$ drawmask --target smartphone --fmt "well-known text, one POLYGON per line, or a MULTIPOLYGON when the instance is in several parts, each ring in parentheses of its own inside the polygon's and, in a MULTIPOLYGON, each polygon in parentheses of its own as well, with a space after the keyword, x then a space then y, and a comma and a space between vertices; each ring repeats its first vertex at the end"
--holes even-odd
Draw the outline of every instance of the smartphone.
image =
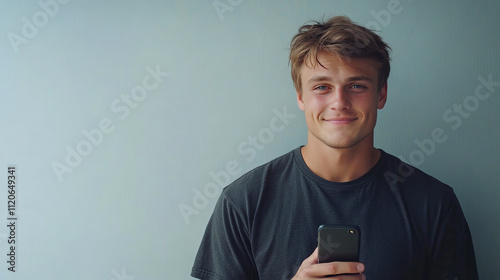
POLYGON ((322 263, 336 261, 340 261, 359 262, 359 249, 360 231, 356 226, 336 225, 321 225, 318 229, 318 253, 319 263, 322 263))

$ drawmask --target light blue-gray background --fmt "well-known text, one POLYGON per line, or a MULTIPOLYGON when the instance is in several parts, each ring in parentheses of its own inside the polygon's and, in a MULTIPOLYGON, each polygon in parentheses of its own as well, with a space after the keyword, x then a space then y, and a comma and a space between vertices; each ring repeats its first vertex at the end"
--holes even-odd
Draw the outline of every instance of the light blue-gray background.
MULTIPOLYGON (((345 14, 362 25, 376 28, 393 49, 388 103, 380 113, 376 134, 376 146, 403 158, 453 187, 461 202, 473 235, 481 279, 500 279, 499 196, 497 179, 500 131, 499 127, 500 87, 495 86, 483 101, 473 97, 482 77, 500 82, 499 51, 500 1, 420 1, 400 0, 354 1, 350 0, 280 1, 249 0, 157 1, 41 1, 0 1, 0 186, 0 248, 0 279, 107 279, 191 279, 188 275, 203 232, 221 187, 252 168, 305 143, 306 129, 301 111, 297 109, 288 63, 289 42, 299 27, 307 21, 345 14), (10 164, 17 166, 17 273, 7 271, 7 168, 10 164), (446 136, 445 142, 420 148, 417 143, 429 138, 434 129, 442 129, 446 136), (145 80, 151 88, 138 102, 124 100, 145 80), (108 130, 99 137, 96 130, 104 119, 108 130), (70 171, 58 175, 53 166, 63 165, 70 171), (465 114, 456 113, 454 107, 465 102, 465 114), (151 71, 161 72, 157 80, 147 78, 151 71), (88 140, 83 130, 94 135, 94 145, 88 140), (79 161, 71 151, 86 153, 79 161)), ((484 95, 489 91, 483 86, 479 92, 484 95)))

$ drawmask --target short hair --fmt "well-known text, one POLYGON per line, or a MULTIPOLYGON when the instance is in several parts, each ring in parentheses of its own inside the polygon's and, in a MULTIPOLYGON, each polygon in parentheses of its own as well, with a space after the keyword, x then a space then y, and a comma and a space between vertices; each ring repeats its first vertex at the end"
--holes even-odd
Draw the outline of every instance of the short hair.
POLYGON ((317 63, 323 66, 318 60, 318 53, 321 51, 326 51, 338 56, 345 61, 354 58, 364 58, 374 60, 378 65, 378 85, 379 89, 385 85, 389 76, 390 70, 390 48, 382 39, 382 38, 371 30, 352 22, 347 16, 336 16, 326 22, 321 22, 315 21, 310 24, 306 24, 299 28, 298 33, 293 38, 290 45, 290 51, 289 62, 291 65, 291 74, 293 82, 297 92, 302 93, 302 86, 300 68, 305 62, 307 66, 315 67, 317 63))

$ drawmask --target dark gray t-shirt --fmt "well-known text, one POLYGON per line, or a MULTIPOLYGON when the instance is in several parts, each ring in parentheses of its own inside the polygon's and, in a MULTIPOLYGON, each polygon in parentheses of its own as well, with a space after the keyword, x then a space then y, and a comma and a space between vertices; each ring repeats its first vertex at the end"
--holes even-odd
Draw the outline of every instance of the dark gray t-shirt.
POLYGON ((458 201, 451 188, 419 170, 404 163, 397 158, 382 151, 380 160, 368 173, 351 182, 337 183, 325 180, 313 173, 304 162, 299 148, 245 174, 223 190, 207 227, 192 270, 192 276, 201 279, 235 280, 250 279, 272 280, 292 278, 302 263, 314 250, 317 245, 317 229, 322 224, 354 225, 360 229, 360 262, 365 263, 367 279, 437 279, 441 280, 478 279, 477 270, 470 232, 458 201))

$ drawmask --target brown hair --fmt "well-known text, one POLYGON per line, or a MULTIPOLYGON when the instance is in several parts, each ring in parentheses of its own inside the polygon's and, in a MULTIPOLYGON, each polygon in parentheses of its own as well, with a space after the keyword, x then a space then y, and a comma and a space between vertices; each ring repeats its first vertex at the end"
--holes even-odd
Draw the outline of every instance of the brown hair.
POLYGON ((338 56, 342 59, 346 61, 352 58, 364 58, 371 59, 379 64, 378 77, 378 84, 379 88, 383 87, 387 81, 390 71, 390 59, 389 55, 390 47, 376 34, 371 30, 361 26, 351 21, 348 17, 342 16, 338 16, 332 18, 325 23, 315 21, 308 25, 306 24, 299 28, 299 32, 293 38, 290 45, 290 52, 289 61, 291 65, 291 74, 293 82, 297 92, 302 93, 302 84, 301 80, 300 69, 303 64, 314 67, 318 63, 322 66, 317 59, 319 51, 326 51, 338 56))

